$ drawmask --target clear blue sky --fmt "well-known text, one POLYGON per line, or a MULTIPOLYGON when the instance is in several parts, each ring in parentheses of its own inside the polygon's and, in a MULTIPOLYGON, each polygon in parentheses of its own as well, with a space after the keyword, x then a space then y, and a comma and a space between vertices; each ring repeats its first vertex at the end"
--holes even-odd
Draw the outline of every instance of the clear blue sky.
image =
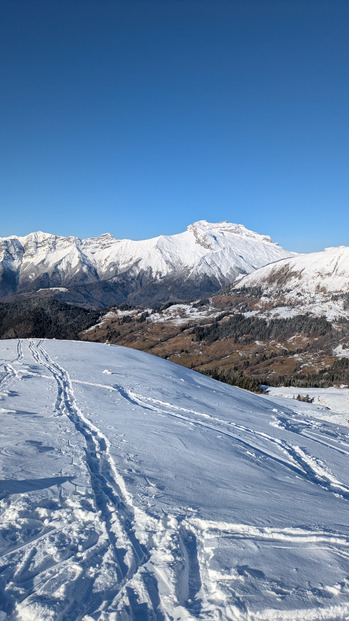
POLYGON ((120 238, 129 237, 135 239, 180 232, 195 220, 228 220, 269 235, 289 250, 310 251, 341 244, 349 245, 349 0, 0 0, 0 67, 1 89, 0 182, 1 236, 41 230, 62 235, 95 236, 107 231, 120 238))

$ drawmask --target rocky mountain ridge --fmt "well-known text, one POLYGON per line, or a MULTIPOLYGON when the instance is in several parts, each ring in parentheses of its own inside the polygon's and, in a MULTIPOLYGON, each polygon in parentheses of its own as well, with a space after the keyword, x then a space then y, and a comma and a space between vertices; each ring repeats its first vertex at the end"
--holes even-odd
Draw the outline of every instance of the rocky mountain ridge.
POLYGON ((106 305, 127 302, 141 304, 164 302, 173 299, 187 299, 209 295, 232 282, 242 274, 246 274, 273 261, 294 255, 271 241, 270 237, 250 231, 243 226, 226 222, 212 223, 202 220, 188 226, 184 233, 139 241, 115 239, 111 234, 104 234, 96 238, 82 239, 75 237, 62 237, 40 232, 30 234, 24 237, 14 236, 0 239, 0 298, 12 301, 19 295, 51 295, 65 301, 100 308, 106 305))

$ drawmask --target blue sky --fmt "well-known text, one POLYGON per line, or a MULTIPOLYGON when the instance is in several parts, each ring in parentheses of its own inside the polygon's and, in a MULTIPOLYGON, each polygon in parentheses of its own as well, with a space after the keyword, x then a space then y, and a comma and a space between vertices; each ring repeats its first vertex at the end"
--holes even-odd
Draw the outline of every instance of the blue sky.
POLYGON ((41 230, 62 235, 95 236, 107 231, 118 237, 142 238, 180 232, 194 220, 228 220, 269 235, 286 248, 301 251, 319 250, 332 245, 349 245, 349 36, 349 0, 125 0, 0 0, 0 61, 1 95, 0 178, 1 236, 41 230))

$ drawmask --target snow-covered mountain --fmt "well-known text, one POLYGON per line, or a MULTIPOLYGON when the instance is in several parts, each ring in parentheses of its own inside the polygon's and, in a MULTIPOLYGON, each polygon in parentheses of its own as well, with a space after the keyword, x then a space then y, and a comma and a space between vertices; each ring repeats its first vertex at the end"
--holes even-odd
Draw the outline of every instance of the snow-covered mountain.
POLYGON ((347 427, 320 420, 331 413, 324 407, 256 396, 149 355, 125 348, 80 342, 11 340, 0 342, 1 378, 1 484, 0 561, 1 581, 0 614, 1 620, 105 620, 130 621, 200 620, 279 621, 346 620, 349 616, 348 556, 349 552, 348 504, 349 494, 348 462, 349 447, 347 427))
POLYGON ((325 251, 300 255, 281 260, 271 265, 263 267, 244 277, 233 286, 232 291, 237 289, 255 287, 261 288, 260 311, 265 307, 270 310, 274 302, 273 315, 306 312, 317 315, 323 315, 333 320, 338 317, 349 316, 348 308, 349 278, 349 247, 341 246, 328 248, 325 251))
POLYGON ((142 241, 118 240, 108 233, 97 238, 81 239, 72 236, 67 238, 39 232, 20 237, 0 238, 0 296, 4 297, 19 293, 53 291, 69 301, 88 301, 100 305, 130 301, 141 303, 151 300, 165 301, 171 298, 187 298, 207 295, 232 282, 239 276, 274 261, 295 254, 286 251, 268 237, 250 231, 241 225, 224 222, 210 223, 203 220, 190 225, 184 233, 170 236, 162 236, 142 241))

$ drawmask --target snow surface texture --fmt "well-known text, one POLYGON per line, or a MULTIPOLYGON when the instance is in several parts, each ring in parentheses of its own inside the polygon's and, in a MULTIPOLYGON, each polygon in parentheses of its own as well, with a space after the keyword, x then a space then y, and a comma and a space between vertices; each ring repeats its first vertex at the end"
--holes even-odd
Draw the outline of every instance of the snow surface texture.
POLYGON ((135 278, 139 273, 151 274, 152 279, 159 279, 171 275, 179 275, 188 278, 211 277, 221 284, 231 283, 238 275, 247 273, 268 263, 294 254, 283 249, 277 244, 272 243, 270 237, 249 231, 242 225, 224 222, 210 223, 203 220, 190 225, 184 233, 170 236, 161 236, 143 241, 117 240, 109 233, 96 238, 82 239, 71 237, 66 238, 40 232, 21 237, 14 236, 0 239, 0 262, 8 280, 18 283, 18 291, 29 282, 37 283, 44 279, 47 283, 46 288, 50 289, 78 282, 83 283, 90 283, 100 280, 109 280, 117 276, 124 275, 135 278))
POLYGON ((242 278, 234 287, 261 287, 266 297, 261 299, 262 307, 264 302, 270 305, 270 296, 282 301, 267 314, 271 316, 287 317, 304 312, 309 312, 313 315, 324 315, 330 320, 345 316, 349 318, 349 311, 340 296, 349 291, 349 247, 342 246, 337 248, 328 248, 324 251, 295 256, 291 258, 281 260, 271 265, 265 266, 242 278))
POLYGON ((220 383, 179 366, 134 350, 85 342, 1 340, 2 371, 0 379, 1 435, 1 620, 157 620, 230 619, 252 621, 313 621, 349 618, 349 533, 348 518, 349 484, 348 466, 349 444, 347 428, 297 413, 268 399, 220 383))
POLYGON ((315 416, 319 418, 340 424, 347 425, 349 421, 349 389, 345 387, 311 388, 289 387, 268 387, 268 394, 274 401, 279 397, 296 400, 292 402, 292 409, 315 416), (296 401, 298 395, 304 397, 308 396, 317 407, 303 402, 296 401))

